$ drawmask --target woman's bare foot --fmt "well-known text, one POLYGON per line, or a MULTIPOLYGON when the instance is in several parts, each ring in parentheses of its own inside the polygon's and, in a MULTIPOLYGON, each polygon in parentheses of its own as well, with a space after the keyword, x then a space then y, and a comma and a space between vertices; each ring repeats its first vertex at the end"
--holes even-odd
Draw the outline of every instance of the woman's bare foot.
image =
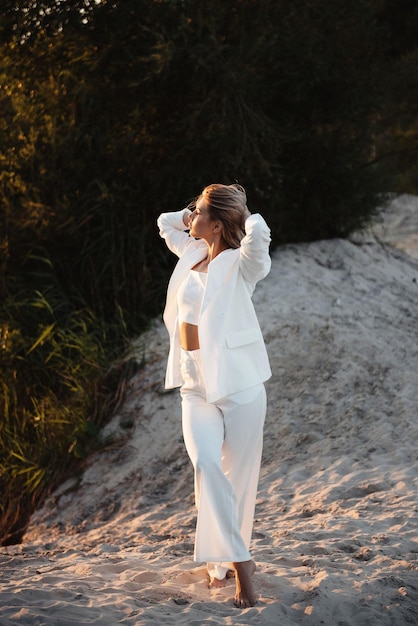
POLYGON ((210 577, 210 581, 208 586, 210 590, 211 589, 218 588, 222 588, 226 586, 226 577, 222 579, 219 579, 214 577, 210 577))
POLYGON ((234 605, 239 608, 246 608, 255 605, 257 601, 252 581, 252 576, 256 570, 256 566, 253 560, 242 562, 237 562, 233 563, 236 573, 236 591, 234 601, 234 605))

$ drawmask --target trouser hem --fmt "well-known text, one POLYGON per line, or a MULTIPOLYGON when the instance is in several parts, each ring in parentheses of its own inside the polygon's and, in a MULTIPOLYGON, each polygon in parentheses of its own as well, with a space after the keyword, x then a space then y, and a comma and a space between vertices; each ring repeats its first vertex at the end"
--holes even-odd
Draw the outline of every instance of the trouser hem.
POLYGON ((238 557, 229 557, 222 556, 216 557, 198 558, 194 558, 194 562, 201 563, 225 563, 244 562, 252 559, 250 552, 244 556, 242 555, 238 557))

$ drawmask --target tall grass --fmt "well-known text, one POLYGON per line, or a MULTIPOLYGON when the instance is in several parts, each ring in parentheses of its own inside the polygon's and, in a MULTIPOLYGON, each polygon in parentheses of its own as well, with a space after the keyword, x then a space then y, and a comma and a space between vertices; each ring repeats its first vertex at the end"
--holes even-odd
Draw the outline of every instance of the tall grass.
POLYGON ((33 510, 53 487, 94 447, 95 435, 103 421, 119 400, 118 392, 121 380, 127 375, 128 361, 118 367, 109 365, 115 357, 115 334, 119 335, 117 343, 120 347, 121 322, 116 330, 102 321, 88 308, 73 310, 63 317, 58 305, 59 301, 36 291, 29 297, 7 302, 1 308, 2 317, 9 320, 1 324, 0 397, 0 409, 2 416, 0 429, 0 544, 16 543, 21 539, 33 510), (37 330, 34 338, 27 331, 31 326, 37 330))

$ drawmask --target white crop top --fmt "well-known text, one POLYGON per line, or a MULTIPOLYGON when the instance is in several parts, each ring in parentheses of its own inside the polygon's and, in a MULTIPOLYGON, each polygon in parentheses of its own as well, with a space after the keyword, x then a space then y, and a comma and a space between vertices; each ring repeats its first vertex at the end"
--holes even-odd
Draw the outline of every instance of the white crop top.
POLYGON ((184 322, 197 325, 206 282, 207 273, 191 270, 186 278, 183 282, 178 290, 177 295, 178 317, 180 322, 184 322))

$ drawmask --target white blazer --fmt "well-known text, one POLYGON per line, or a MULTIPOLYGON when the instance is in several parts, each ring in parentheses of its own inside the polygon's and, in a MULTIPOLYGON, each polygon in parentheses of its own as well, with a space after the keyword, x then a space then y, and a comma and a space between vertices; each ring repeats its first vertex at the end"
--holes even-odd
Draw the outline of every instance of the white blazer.
MULTIPOLYGON (((251 298, 257 282, 266 276, 270 270, 271 262, 269 255, 270 230, 260 214, 252 214, 245 221, 245 234, 239 249, 228 249, 219 254, 209 263, 208 272, 198 323, 199 341, 208 402, 213 402, 225 396, 249 388, 270 378, 271 372, 267 352, 251 298)), ((178 212, 164 213, 157 219, 161 237, 165 239, 168 248, 179 258, 168 285, 166 306, 163 317, 170 339, 170 346, 165 383, 166 388, 180 387, 182 383, 180 368, 180 346, 177 301, 177 290, 193 266, 206 257, 208 249, 205 240, 197 240, 189 236, 183 221, 183 217, 188 208, 178 212)))

